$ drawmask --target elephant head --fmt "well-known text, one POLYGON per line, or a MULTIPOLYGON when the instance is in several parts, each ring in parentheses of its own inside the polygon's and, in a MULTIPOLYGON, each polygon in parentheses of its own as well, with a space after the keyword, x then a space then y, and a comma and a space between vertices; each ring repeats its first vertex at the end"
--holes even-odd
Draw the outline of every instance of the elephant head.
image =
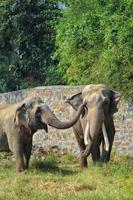
POLYGON ((106 86, 102 84, 96 85, 91 84, 91 85, 86 86, 83 90, 82 93, 83 102, 86 102, 87 112, 87 123, 84 136, 84 141, 87 146, 88 144, 88 151, 91 149, 93 142, 97 137, 100 131, 101 130, 102 130, 105 143, 105 147, 107 152, 109 149, 109 142, 106 129, 106 126, 108 126, 108 120, 114 113, 118 111, 117 106, 121 96, 118 92, 111 90, 106 86))
POLYGON ((58 129, 64 129, 69 128, 75 124, 79 118, 85 104, 81 104, 75 116, 72 120, 65 122, 61 122, 44 102, 38 97, 32 97, 34 98, 29 98, 20 103, 16 111, 14 120, 17 127, 18 125, 20 128, 24 128, 26 130, 31 133, 33 133, 39 129, 45 129, 46 133, 48 131, 48 127, 47 126, 49 125, 58 129))

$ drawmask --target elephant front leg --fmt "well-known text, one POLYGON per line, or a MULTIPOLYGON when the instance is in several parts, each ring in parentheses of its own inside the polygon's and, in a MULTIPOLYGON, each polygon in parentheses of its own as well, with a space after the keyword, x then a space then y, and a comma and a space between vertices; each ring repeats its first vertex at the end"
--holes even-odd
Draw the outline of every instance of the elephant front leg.
POLYGON ((81 156, 80 161, 80 166, 81 170, 86 167, 88 167, 87 158, 87 156, 82 158, 82 156, 84 153, 86 147, 84 143, 84 139, 80 139, 80 153, 81 155, 80 158, 81 156))
POLYGON ((102 144, 102 150, 101 161, 104 162, 109 162, 112 148, 115 134, 115 129, 113 119, 112 120, 111 119, 107 130, 109 142, 109 149, 108 153, 105 149, 105 144, 103 140, 102 144))
POLYGON ((15 135, 13 142, 13 152, 15 157, 16 163, 16 170, 19 172, 23 171, 25 167, 24 165, 23 152, 23 138, 21 134, 19 133, 13 135, 15 135))
POLYGON ((24 171, 25 167, 24 163, 23 154, 22 155, 21 150, 16 151, 14 152, 16 163, 16 171, 19 172, 24 171))
POLYGON ((107 161, 108 153, 110 152, 107 152, 105 148, 105 143, 103 139, 102 144, 102 152, 100 160, 101 162, 106 163, 107 161))
POLYGON ((25 169, 27 169, 29 165, 30 156, 31 156, 32 145, 32 141, 30 141, 30 142, 24 145, 24 157, 25 169))
POLYGON ((93 162, 95 164, 100 161, 100 147, 101 141, 102 139, 100 133, 94 142, 94 144, 93 144, 91 153, 93 162))
POLYGON ((100 161, 100 148, 97 144, 97 146, 95 146, 92 148, 92 152, 91 152, 93 163, 95 164, 100 161))
POLYGON ((115 133, 114 133, 110 136, 112 137, 108 140, 110 140, 109 151, 107 153, 107 162, 111 161, 110 160, 111 152, 113 144, 115 133))
POLYGON ((82 157, 83 152, 84 153, 86 146, 84 143, 84 138, 80 138, 79 135, 84 135, 82 134, 84 133, 80 134, 75 130, 77 129, 74 129, 74 133, 79 147, 80 151, 80 168, 83 169, 83 168, 88 166, 87 159, 87 157, 85 157, 82 159, 81 160, 82 157))

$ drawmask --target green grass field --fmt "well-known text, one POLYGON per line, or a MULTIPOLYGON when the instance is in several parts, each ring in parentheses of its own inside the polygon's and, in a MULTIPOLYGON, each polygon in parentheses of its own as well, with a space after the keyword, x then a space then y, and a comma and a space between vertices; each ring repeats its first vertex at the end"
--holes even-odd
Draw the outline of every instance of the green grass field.
POLYGON ((90 160, 88 169, 84 170, 84 172, 80 172, 79 167, 79 159, 74 157, 69 154, 65 156, 60 157, 55 155, 49 155, 43 160, 32 158, 28 171, 21 173, 16 173, 14 169, 14 162, 4 158, 3 154, 0 154, 0 200, 63 200, 127 200, 133 200, 133 159, 125 157, 120 157, 113 155, 110 163, 106 165, 102 165, 93 166, 91 160, 90 160))

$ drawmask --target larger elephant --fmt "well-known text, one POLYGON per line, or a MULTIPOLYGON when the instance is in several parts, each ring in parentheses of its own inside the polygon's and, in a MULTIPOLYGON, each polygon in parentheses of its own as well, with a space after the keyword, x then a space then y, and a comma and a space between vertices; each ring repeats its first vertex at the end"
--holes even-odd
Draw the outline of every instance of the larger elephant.
POLYGON ((39 129, 44 129, 47 133, 48 129, 48 125, 49 125, 58 129, 64 129, 69 128, 74 125, 79 118, 84 106, 84 104, 82 104, 76 113, 73 119, 69 121, 65 122, 61 122, 54 114, 46 104, 38 97, 33 97, 35 98, 28 98, 21 102, 16 104, 0 105, 0 150, 11 150, 13 153, 15 157, 16 161, 16 167, 17 171, 22 171, 28 167, 31 154, 32 144, 32 138, 34 133, 39 129))
POLYGON ((113 118, 113 114, 118 111, 117 106, 121 96, 120 95, 119 93, 108 88, 107 86, 100 84, 94 85, 92 84, 85 87, 82 92, 76 94, 67 98, 66 102, 70 104, 71 106, 71 115, 74 115, 77 110, 82 103, 85 102, 87 103, 85 107, 81 117, 73 127, 74 132, 79 146, 80 147, 81 157, 80 163, 81 169, 87 166, 87 158, 91 153, 94 163, 101 160, 103 162, 107 162, 110 160, 110 156, 113 142, 114 140, 115 130, 113 118), (100 154, 100 146, 102 142, 102 148, 101 157, 100 154))

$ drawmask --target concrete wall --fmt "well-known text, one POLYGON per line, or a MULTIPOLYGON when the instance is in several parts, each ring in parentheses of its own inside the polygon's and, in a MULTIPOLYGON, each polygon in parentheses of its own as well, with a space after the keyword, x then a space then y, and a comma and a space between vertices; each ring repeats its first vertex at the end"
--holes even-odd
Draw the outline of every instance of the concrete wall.
MULTIPOLYGON (((22 100, 27 97, 36 96, 40 96, 50 107, 55 113, 62 121, 68 119, 69 119, 69 105, 64 103, 64 96, 71 95, 76 93, 82 90, 83 86, 49 86, 47 87, 39 87, 31 89, 24 90, 12 92, 8 93, 0 94, 0 103, 14 103, 22 100)), ((74 136, 72 128, 65 130, 59 130, 49 127, 49 132, 47 135, 44 131, 40 130, 34 135, 34 145, 33 149, 34 149, 36 153, 40 153, 44 154, 48 151, 60 151, 61 153, 70 152, 74 154, 78 154, 79 150, 74 136)), ((119 112, 114 116, 115 120, 116 134, 114 143, 114 147, 119 155, 128 155, 133 157, 133 102, 126 102, 122 100, 119 105, 119 112)))

